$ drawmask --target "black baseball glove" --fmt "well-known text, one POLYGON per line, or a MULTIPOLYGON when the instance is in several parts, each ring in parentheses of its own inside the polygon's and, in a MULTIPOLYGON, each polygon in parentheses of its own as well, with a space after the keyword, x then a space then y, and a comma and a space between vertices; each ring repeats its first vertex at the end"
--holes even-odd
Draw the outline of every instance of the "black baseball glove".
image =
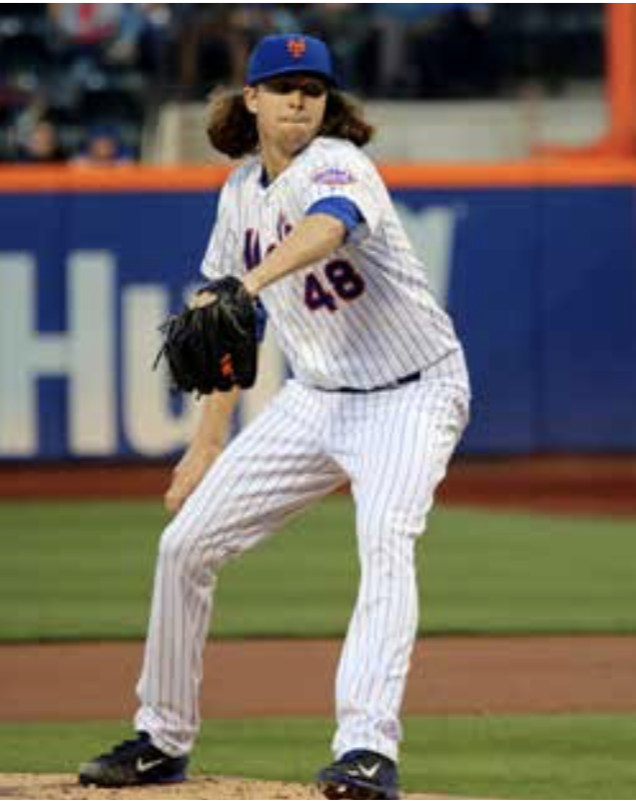
POLYGON ((201 396, 217 391, 226 392, 235 387, 248 388, 255 384, 257 369, 257 345, 255 305, 239 279, 229 276, 205 286, 198 293, 210 291, 215 297, 206 305, 182 310, 179 314, 169 317, 159 329, 165 338, 155 361, 155 369, 163 357, 167 361, 173 389, 184 392, 197 391, 201 396))

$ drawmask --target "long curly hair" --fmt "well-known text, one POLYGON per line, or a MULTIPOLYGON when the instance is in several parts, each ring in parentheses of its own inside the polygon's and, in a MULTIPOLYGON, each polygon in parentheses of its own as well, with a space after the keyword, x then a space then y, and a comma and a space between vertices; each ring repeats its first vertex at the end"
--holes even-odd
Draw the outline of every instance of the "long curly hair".
MULTIPOLYGON (((256 152, 259 145, 259 140, 255 117, 245 106, 243 95, 241 91, 221 89, 212 93, 209 101, 206 134, 212 147, 233 159, 238 159, 256 152)), ((345 139, 360 147, 366 145, 374 135, 374 127, 366 122, 358 105, 349 97, 338 91, 330 90, 328 94, 323 122, 317 135, 345 139)))

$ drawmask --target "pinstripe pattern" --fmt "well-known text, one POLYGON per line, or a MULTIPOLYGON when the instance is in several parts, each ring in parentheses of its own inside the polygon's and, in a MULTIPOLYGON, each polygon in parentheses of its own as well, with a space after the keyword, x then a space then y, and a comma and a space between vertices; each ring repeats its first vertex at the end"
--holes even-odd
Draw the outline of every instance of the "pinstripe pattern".
POLYGON ((199 726, 198 701, 202 667, 202 653, 209 624, 217 573, 225 562, 258 544, 288 517, 350 478, 356 505, 361 582, 358 599, 345 644, 337 678, 337 709, 339 728, 333 743, 336 754, 364 746, 396 759, 400 736, 399 713, 417 621, 417 597, 413 556, 415 537, 423 531, 433 494, 467 419, 467 386, 445 379, 441 369, 434 375, 396 390, 362 395, 327 393, 291 380, 266 411, 227 448, 161 538, 144 666, 137 690, 142 704, 136 717, 136 728, 150 732, 156 745, 175 757, 191 750, 199 726))
POLYGON ((204 645, 209 626, 218 571, 230 559, 260 543, 290 516, 350 478, 356 507, 360 586, 336 678, 337 729, 332 746, 337 757, 352 749, 368 748, 397 760, 401 732, 399 716, 419 614, 414 555, 416 537, 424 531, 434 494, 468 418, 469 384, 463 354, 449 319, 430 294, 424 267, 417 261, 374 165, 350 143, 318 138, 268 187, 262 187, 260 159, 251 159, 233 173, 223 190, 218 218, 202 267, 209 278, 252 268, 317 199, 342 194, 355 202, 366 220, 332 259, 294 273, 268 287, 261 295, 279 342, 296 375, 261 415, 229 445, 161 537, 144 664, 138 686, 141 705, 136 718, 136 727, 150 733, 156 745, 174 757, 190 751, 199 727, 198 703, 204 645), (326 392, 340 387, 371 389, 419 371, 421 378, 396 389, 366 393, 326 392), (327 264, 335 258, 349 263, 337 265, 339 280, 355 271, 354 293, 339 286, 327 264), (331 292, 331 302, 324 303, 323 291, 331 292))
POLYGON ((256 251, 263 257, 269 247, 280 242, 281 216, 289 226, 297 223, 316 200, 335 195, 347 197, 357 204, 366 221, 330 258, 289 276, 262 291, 261 297, 281 348, 290 363, 294 375, 307 384, 325 388, 345 386, 372 388, 431 365, 460 348, 451 321, 431 295, 424 265, 416 258, 386 189, 372 162, 351 143, 319 137, 268 187, 261 186, 261 164, 258 158, 250 159, 234 172, 224 187, 219 216, 201 270, 211 279, 230 272, 240 276, 252 266, 239 262, 245 240, 260 245, 256 251), (325 272, 327 263, 336 259, 348 262, 364 280, 365 291, 350 302, 338 297, 325 272), (335 301, 336 311, 323 307, 312 311, 305 302, 306 281, 310 272, 335 301), (351 182, 332 186, 316 178, 335 168, 352 177, 351 182))
POLYGON ((136 719, 136 728, 152 733, 155 744, 171 755, 179 755, 190 750, 199 725, 197 700, 201 678, 202 652, 210 618, 215 575, 227 560, 254 546, 292 514, 341 484, 346 478, 337 464, 325 454, 320 442, 325 414, 317 400, 311 399, 292 381, 275 399, 268 409, 228 446, 161 537, 145 657, 137 692, 142 703, 136 719))
POLYGON ((423 532, 435 489, 445 474, 447 464, 466 423, 468 398, 461 389, 437 380, 431 380, 393 392, 355 396, 347 415, 340 420, 338 442, 342 443, 343 454, 340 460, 350 474, 357 511, 357 530, 361 576, 358 598, 338 670, 336 693, 338 727, 333 746, 337 757, 360 745, 396 760, 401 733, 399 715, 418 619, 418 599, 414 563, 415 538, 423 532), (356 442, 364 443, 368 447, 356 450, 356 442))

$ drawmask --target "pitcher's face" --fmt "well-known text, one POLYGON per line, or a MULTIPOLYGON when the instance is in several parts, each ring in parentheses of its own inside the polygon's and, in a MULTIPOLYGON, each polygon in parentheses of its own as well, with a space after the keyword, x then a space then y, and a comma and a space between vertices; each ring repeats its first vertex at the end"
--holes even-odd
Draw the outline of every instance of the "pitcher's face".
POLYGON ((255 87, 247 86, 244 91, 245 102, 248 110, 255 114, 261 145, 265 147, 274 146, 292 157, 310 143, 321 127, 325 113, 327 94, 327 86, 323 79, 306 74, 295 74, 289 76, 281 75, 260 84, 255 87))

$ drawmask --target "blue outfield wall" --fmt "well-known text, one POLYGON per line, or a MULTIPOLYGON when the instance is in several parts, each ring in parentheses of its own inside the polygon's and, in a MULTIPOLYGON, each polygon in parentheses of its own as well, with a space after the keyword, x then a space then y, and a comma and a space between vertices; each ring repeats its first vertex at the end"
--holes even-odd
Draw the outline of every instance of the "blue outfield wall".
MULTIPOLYGON (((392 194, 418 251, 431 267, 433 285, 452 315, 467 352, 474 393, 472 420, 461 448, 465 454, 636 451, 636 290, 634 189, 629 186, 564 188, 396 189, 392 194)), ((182 449, 195 415, 192 404, 170 397, 161 376, 151 371, 157 325, 169 310, 178 308, 192 284, 199 281, 198 269, 216 211, 218 192, 96 192, 4 193, 0 189, 0 460, 166 457, 182 449)))

